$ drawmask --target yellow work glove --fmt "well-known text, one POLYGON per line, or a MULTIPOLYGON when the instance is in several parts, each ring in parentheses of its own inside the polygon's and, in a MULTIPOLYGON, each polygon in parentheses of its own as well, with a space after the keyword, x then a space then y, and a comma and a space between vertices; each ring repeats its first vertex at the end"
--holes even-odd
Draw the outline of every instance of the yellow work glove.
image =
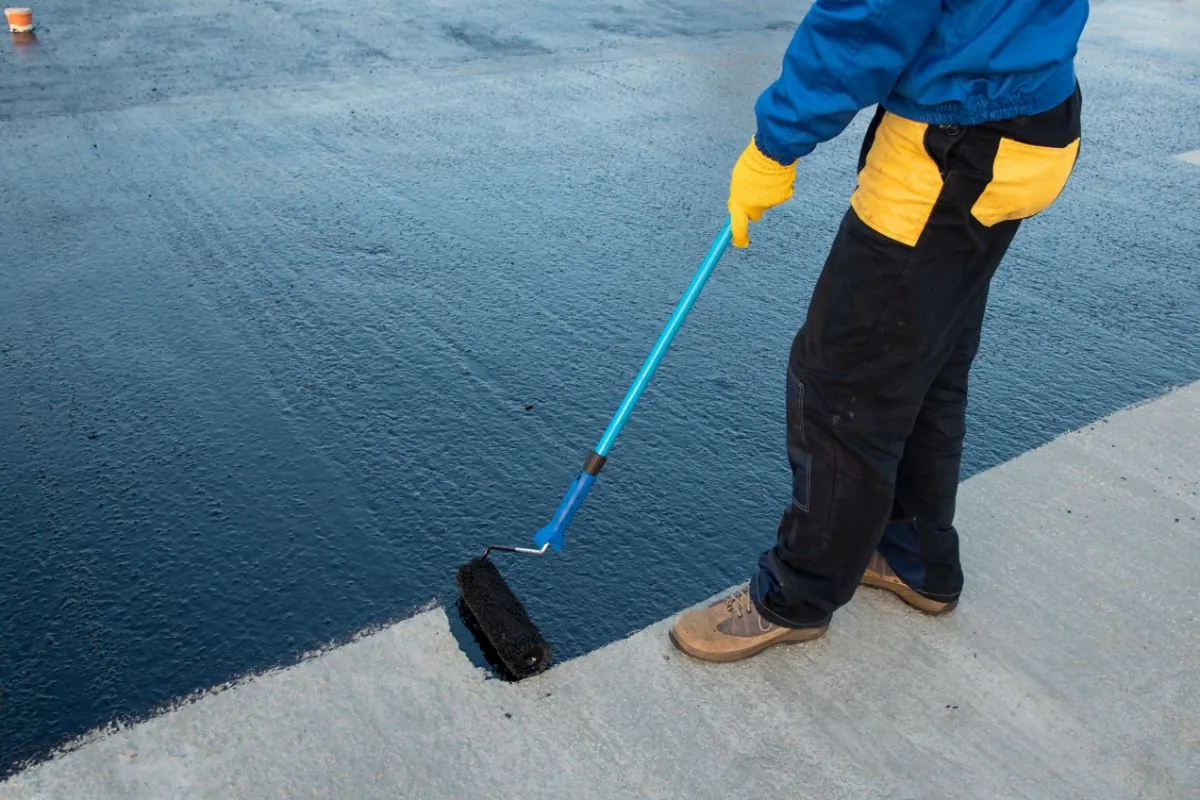
POLYGON ((752 139, 733 167, 728 202, 732 231, 732 244, 740 249, 749 246, 748 221, 758 222, 765 210, 781 204, 792 197, 795 174, 795 164, 783 166, 761 152, 752 139))

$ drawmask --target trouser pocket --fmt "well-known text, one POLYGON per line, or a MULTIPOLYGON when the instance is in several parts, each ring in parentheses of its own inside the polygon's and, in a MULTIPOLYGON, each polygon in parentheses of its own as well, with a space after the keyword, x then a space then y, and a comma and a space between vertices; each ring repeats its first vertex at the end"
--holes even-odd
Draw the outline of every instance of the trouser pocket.
POLYGON ((971 207, 971 215, 982 225, 991 227, 1005 221, 1028 219, 1048 209, 1062 193, 1077 162, 1080 146, 1081 93, 1077 88, 1074 94, 1058 106, 1040 114, 1020 117, 979 126, 985 135, 995 138, 995 153, 991 160, 991 178, 971 207))
POLYGON ((1001 136, 992 168, 992 178, 971 209, 972 216, 984 226, 991 227, 1003 221, 1028 219, 1048 209, 1063 191, 1076 162, 1080 143, 1078 138, 1064 147, 1052 147, 1030 144, 1001 136))
POLYGON ((932 159, 925 146, 925 135, 930 126, 880 110, 864 142, 857 185, 849 202, 860 220, 876 232, 892 240, 911 247, 915 246, 925 229, 943 187, 943 176, 938 164, 932 159))

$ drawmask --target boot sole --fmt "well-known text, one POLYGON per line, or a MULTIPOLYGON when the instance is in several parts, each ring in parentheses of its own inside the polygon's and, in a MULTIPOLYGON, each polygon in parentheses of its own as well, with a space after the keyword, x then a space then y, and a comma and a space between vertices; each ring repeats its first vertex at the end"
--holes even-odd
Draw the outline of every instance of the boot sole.
POLYGON ((676 637, 674 627, 669 632, 669 637, 672 643, 678 650, 695 659, 702 661, 716 663, 730 663, 747 659, 771 647, 783 644, 790 645, 813 641, 823 636, 828 628, 818 629, 820 632, 814 635, 806 635, 801 638, 782 638, 758 645, 751 649, 734 653, 708 653, 700 651, 685 644, 676 637))
POLYGON ((912 607, 932 616, 938 616, 949 612, 957 606, 957 600, 946 602, 938 601, 925 597, 906 585, 893 582, 884 577, 868 571, 863 577, 861 584, 890 592, 912 607))

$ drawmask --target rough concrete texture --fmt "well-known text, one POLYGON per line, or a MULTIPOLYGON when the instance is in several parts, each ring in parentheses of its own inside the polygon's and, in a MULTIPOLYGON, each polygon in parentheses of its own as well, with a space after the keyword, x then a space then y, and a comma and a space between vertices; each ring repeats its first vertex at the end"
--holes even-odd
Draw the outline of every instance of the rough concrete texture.
POLYGON ((829 635, 814 644, 775 649, 742 664, 713 667, 676 654, 666 638, 666 621, 516 685, 490 680, 460 652, 439 608, 292 668, 259 677, 36 767, 0 786, 4 800, 227 798, 748 797, 877 798, 1190 798, 1200 784, 1200 555, 1199 382, 1074 433, 965 483, 961 511, 968 581, 964 602, 949 618, 929 619, 882 592, 864 589, 837 618, 829 635))

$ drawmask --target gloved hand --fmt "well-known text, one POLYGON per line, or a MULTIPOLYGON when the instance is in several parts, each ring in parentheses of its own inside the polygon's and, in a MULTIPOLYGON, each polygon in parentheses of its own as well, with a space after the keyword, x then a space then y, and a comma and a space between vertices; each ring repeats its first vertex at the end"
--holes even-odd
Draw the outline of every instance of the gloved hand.
POLYGON ((732 226, 732 242, 735 247, 745 248, 749 245, 748 222, 760 220, 764 211, 781 204, 792 197, 795 174, 794 163, 787 166, 781 165, 760 151, 752 138, 733 168, 729 194, 728 205, 732 226))

